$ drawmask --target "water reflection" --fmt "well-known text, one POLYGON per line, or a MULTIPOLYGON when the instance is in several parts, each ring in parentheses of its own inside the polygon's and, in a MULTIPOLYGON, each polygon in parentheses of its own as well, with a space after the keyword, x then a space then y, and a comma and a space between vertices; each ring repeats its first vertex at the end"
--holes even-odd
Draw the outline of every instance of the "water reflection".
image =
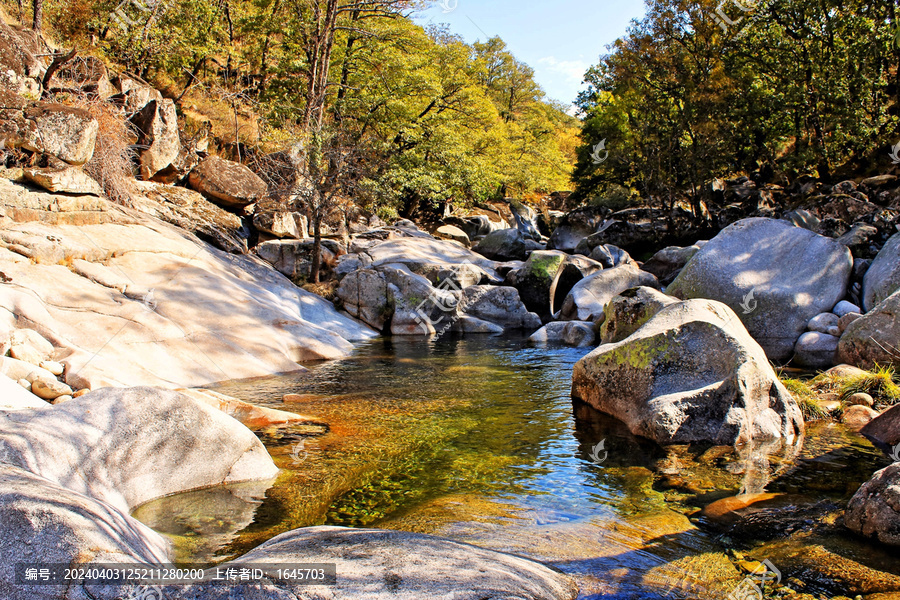
POLYGON ((572 366, 590 349, 528 348, 522 339, 490 337, 444 338, 429 341, 377 340, 361 348, 352 359, 321 364, 308 373, 223 384, 216 390, 259 404, 310 415, 328 424, 328 428, 265 432, 262 438, 283 471, 260 505, 258 495, 246 503, 198 501, 205 493, 142 510, 137 516, 161 530, 189 540, 179 556, 216 561, 243 553, 279 533, 298 527, 323 524, 393 528, 447 536, 489 548, 519 553, 554 564, 577 577, 584 598, 719 597, 741 577, 725 554, 717 532, 698 528, 694 519, 701 509, 724 498, 764 491, 805 495, 810 480, 831 488, 820 492, 840 498, 872 474, 869 446, 840 429, 811 432, 805 447, 764 444, 734 449, 693 444, 663 448, 631 434, 623 424, 570 397, 572 366), (825 455, 825 465, 841 465, 841 473, 822 483, 818 462, 825 455), (601 441, 606 456, 599 464, 591 454, 601 441), (289 404, 281 403, 284 394, 297 394, 289 404), (295 447, 303 440, 302 461, 295 447), (194 514, 221 522, 208 524, 194 514))

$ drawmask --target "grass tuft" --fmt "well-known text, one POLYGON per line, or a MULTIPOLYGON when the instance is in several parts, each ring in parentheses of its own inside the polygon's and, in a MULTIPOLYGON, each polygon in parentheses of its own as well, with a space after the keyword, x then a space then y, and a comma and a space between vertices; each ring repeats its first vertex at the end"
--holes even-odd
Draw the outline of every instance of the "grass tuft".
POLYGON ((900 402, 900 387, 896 382, 894 369, 890 366, 883 367, 876 364, 874 369, 866 373, 844 378, 840 385, 839 392, 841 400, 846 400, 855 393, 867 393, 876 399, 891 405, 900 402))

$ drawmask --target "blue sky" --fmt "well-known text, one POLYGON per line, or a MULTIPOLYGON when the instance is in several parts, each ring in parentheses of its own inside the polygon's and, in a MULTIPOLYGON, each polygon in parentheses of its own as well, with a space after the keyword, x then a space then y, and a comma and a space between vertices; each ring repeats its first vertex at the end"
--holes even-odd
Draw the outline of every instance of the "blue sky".
POLYGON ((429 21, 449 24, 451 31, 462 36, 468 44, 497 34, 505 41, 513 54, 534 69, 536 79, 549 97, 567 103, 573 102, 581 86, 581 79, 586 69, 597 62, 600 55, 605 53, 607 45, 625 34, 629 22, 644 15, 644 0, 542 0, 434 0, 432 6, 417 17, 416 21, 423 25, 429 21))

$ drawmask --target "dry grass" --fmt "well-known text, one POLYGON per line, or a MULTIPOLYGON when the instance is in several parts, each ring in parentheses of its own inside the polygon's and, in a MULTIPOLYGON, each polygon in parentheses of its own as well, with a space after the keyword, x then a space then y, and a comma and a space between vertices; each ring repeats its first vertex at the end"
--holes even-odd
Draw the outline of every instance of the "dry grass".
POLYGON ((93 158, 83 167, 85 171, 99 183, 110 200, 119 204, 130 206, 132 196, 135 192, 133 165, 135 154, 131 145, 134 135, 130 130, 124 114, 119 108, 108 102, 84 97, 80 97, 71 102, 76 106, 88 111, 97 121, 99 125, 93 158))
POLYGON ((304 290, 315 294, 329 301, 333 302, 336 297, 336 293, 339 283, 336 279, 316 284, 312 283, 307 283, 301 286, 304 290))

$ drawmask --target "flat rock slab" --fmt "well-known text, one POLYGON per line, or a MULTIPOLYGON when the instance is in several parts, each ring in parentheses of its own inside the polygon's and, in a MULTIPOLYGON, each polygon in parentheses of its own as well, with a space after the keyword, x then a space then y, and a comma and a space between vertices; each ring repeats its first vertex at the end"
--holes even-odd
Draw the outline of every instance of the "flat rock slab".
POLYGON ((243 564, 262 563, 337 563, 337 585, 323 588, 277 583, 265 586, 205 584, 178 588, 171 586, 164 589, 165 598, 180 600, 213 600, 319 598, 337 600, 479 600, 490 599, 543 600, 568 600, 577 597, 577 588, 568 576, 530 559, 480 548, 453 540, 406 532, 369 529, 353 529, 323 526, 299 529, 288 532, 270 540, 241 558, 226 565, 238 568, 243 564))
POLYGON ((278 471, 264 446, 251 431, 219 410, 179 393, 155 388, 103 388, 49 409, 24 410, 0 415, 0 462, 19 467, 83 495, 98 499, 124 512, 152 499, 182 491, 232 482, 274 478, 278 471))
MULTIPOLYGON (((96 213, 116 222, 77 226, 33 222, 0 224, 0 270, 15 283, 0 287, 0 316, 39 330, 60 352, 54 359, 66 365, 66 382, 74 387, 131 386, 196 387, 218 381, 269 375, 302 369, 297 362, 345 357, 353 350, 353 342, 374 337, 375 331, 340 313, 327 300, 299 288, 256 257, 223 253, 173 226, 137 213, 126 215, 99 198, 84 197, 109 209, 96 213)), ((68 198, 34 191, 0 179, 0 212, 9 206, 54 214, 50 209, 68 198)))

